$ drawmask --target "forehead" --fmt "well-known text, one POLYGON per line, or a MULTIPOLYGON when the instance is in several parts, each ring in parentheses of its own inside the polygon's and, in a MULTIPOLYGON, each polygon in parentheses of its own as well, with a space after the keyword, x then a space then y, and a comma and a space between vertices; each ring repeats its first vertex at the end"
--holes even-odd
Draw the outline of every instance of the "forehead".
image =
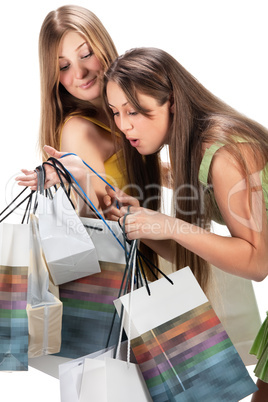
POLYGON ((78 51, 83 44, 87 43, 85 38, 80 34, 76 32, 72 31, 70 31, 65 34, 61 40, 59 47, 59 57, 63 57, 72 51, 78 51))
MULTIPOLYGON (((111 106, 118 107, 126 106, 126 105, 130 103, 126 95, 119 85, 113 81, 109 81, 107 84, 106 91, 108 102, 111 106)), ((136 99, 138 103, 142 108, 149 109, 154 108, 158 106, 158 100, 153 97, 149 95, 147 95, 139 91, 136 91, 135 96, 136 99)))
POLYGON ((109 81, 107 84, 106 91, 109 104, 113 105, 114 106, 120 106, 127 101, 127 98, 124 92, 120 87, 118 84, 113 81, 109 81))

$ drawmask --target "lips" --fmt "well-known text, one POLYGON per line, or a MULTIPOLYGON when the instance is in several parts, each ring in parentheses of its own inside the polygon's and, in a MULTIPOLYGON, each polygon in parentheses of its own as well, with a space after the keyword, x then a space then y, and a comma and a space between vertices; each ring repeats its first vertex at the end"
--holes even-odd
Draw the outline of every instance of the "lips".
POLYGON ((128 139, 131 145, 131 146, 136 147, 138 147, 140 143, 140 140, 136 139, 128 139))
POLYGON ((94 85, 97 79, 97 77, 93 78, 95 79, 90 80, 83 84, 78 87, 82 89, 87 89, 94 85))

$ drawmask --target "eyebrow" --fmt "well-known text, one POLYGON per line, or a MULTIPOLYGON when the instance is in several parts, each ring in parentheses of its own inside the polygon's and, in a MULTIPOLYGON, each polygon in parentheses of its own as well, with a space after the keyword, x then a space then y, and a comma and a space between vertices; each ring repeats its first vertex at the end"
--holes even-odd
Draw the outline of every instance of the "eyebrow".
MULTIPOLYGON (((78 46, 75 50, 76 51, 78 51, 84 44, 88 44, 88 42, 86 41, 84 42, 78 46)), ((61 59, 65 58, 65 56, 59 56, 59 59, 61 59)))
MULTIPOLYGON (((128 101, 126 102, 120 106, 124 107, 125 106, 130 102, 128 101)), ((108 104, 109 106, 115 108, 115 106, 111 104, 108 104)))

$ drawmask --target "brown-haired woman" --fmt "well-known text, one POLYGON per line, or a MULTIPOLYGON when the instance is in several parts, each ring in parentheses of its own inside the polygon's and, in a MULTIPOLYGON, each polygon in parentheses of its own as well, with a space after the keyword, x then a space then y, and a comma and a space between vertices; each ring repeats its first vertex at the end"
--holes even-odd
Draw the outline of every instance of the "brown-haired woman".
MULTIPOLYGON (((129 51, 114 62, 105 74, 104 85, 104 96, 111 119, 122 133, 125 160, 129 162, 127 166, 129 180, 143 197, 139 206, 136 198, 132 200, 121 191, 114 192, 108 188, 107 205, 112 197, 123 203, 132 205, 125 219, 125 229, 129 239, 140 239, 158 254, 174 263, 177 269, 189 265, 203 288, 207 288, 210 264, 232 274, 257 281, 263 280, 268 275, 268 228, 267 221, 268 199, 268 130, 256 122, 240 114, 208 91, 168 53, 156 48, 142 48, 129 51), (160 151, 167 144, 170 153, 174 216, 165 215, 159 212, 161 198, 160 151), (212 233, 209 228, 212 219, 227 225, 231 236, 225 237, 212 233)), ((268 399, 268 318, 262 328, 263 338, 258 340, 253 351, 260 357, 256 372, 260 389, 254 396, 254 401, 268 399)), ((120 210, 114 209, 114 216, 121 219, 129 210, 124 206, 120 210)))

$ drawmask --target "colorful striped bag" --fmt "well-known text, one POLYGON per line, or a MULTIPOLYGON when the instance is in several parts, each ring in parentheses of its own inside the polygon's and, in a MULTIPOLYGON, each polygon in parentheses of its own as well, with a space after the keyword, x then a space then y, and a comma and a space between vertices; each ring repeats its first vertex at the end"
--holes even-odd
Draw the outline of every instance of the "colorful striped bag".
POLYGON ((0 226, 0 371, 24 371, 28 370, 28 322, 26 310, 27 298, 28 265, 29 261, 29 226, 22 224, 1 223, 0 226))
POLYGON ((63 304, 62 329, 62 337, 61 350, 58 355, 63 357, 76 358, 92 353, 105 348, 109 345, 115 345, 118 336, 119 320, 115 312, 115 308, 113 302, 118 296, 122 280, 125 267, 125 265, 106 262, 100 262, 101 272, 59 286, 60 292, 60 299, 63 304), (111 336, 108 335, 112 329, 111 336))
POLYGON ((128 337, 131 341, 131 347, 146 383, 153 401, 158 402, 186 401, 211 402, 219 401, 226 402, 236 402, 257 390, 256 386, 250 377, 240 357, 205 295, 188 266, 168 276, 174 284, 170 284, 164 277, 148 285, 151 293, 149 297, 145 286, 119 298, 115 303, 117 310, 121 315, 121 307, 124 306, 124 327, 128 337))

